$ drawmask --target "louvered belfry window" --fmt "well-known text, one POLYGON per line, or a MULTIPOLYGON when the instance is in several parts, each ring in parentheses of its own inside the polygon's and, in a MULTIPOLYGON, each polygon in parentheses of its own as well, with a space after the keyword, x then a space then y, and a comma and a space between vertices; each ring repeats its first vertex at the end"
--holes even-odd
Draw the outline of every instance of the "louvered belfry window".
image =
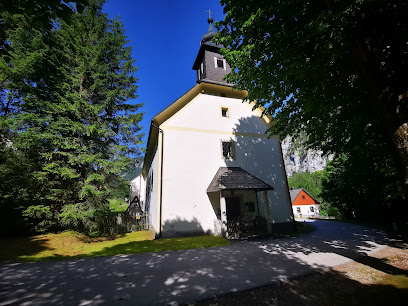
POLYGON ((234 142, 232 141, 222 141, 222 157, 225 159, 234 159, 234 142))

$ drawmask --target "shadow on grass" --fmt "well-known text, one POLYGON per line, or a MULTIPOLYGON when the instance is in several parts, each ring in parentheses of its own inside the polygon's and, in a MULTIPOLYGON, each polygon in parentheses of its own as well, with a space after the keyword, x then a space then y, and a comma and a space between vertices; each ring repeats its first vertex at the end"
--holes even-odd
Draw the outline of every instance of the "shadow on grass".
POLYGON ((383 272, 392 275, 403 275, 408 276, 408 271, 395 267, 385 262, 387 260, 385 259, 381 259, 369 256, 364 256, 354 259, 355 261, 383 272))
POLYGON ((130 242, 116 245, 111 247, 107 247, 100 251, 89 254, 85 256, 78 256, 81 257, 86 257, 103 256, 123 254, 149 253, 165 251, 183 250, 200 248, 221 246, 229 244, 228 240, 220 237, 212 236, 195 236, 191 237, 167 238, 146 241, 130 242))
MULTIPOLYGON (((25 262, 31 262, 53 260, 58 260, 105 256, 120 255, 125 255, 141 253, 150 253, 166 251, 194 249, 199 248, 212 247, 228 245, 229 241, 221 237, 209 236, 195 236, 191 237, 184 237, 138 241, 132 241, 105 247, 102 250, 75 255, 66 255, 56 254, 40 256, 36 256, 39 252, 46 250, 53 251, 54 249, 47 246, 48 238, 27 238, 24 240, 20 238, 16 238, 10 239, 10 246, 8 252, 4 247, 0 253, 0 261, 25 262)), ((102 237, 103 241, 110 240, 102 237)), ((90 241, 95 243, 95 240, 90 241)))
POLYGON ((48 245, 49 239, 45 236, 35 236, 33 237, 19 237, 1 238, 0 243, 2 246, 0 249, 0 261, 10 261, 11 259, 15 259, 21 256, 33 256, 43 251, 48 250, 52 251, 53 249, 48 245))
POLYGON ((214 298, 204 300, 190 305, 245 305, 249 304, 258 305, 387 305, 398 304, 408 298, 407 278, 403 276, 403 280, 392 285, 379 284, 373 285, 364 285, 357 281, 351 279, 339 272, 333 271, 317 273, 286 282, 279 282, 275 284, 253 289, 224 295, 214 298))

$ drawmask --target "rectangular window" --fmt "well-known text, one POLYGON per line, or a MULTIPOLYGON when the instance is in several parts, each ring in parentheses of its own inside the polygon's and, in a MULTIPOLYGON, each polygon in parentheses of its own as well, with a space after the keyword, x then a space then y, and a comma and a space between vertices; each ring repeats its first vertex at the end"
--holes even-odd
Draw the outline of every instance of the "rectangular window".
POLYGON ((249 202, 245 203, 246 209, 247 207, 247 212, 255 212, 255 207, 254 202, 249 202))
POLYGON ((226 61, 223 59, 219 59, 221 58, 214 57, 215 68, 221 68, 225 70, 226 70, 226 61))
POLYGON ((312 212, 314 212, 314 207, 310 207, 310 212, 314 213, 312 212))
POLYGON ((234 146, 234 142, 232 141, 222 141, 221 144, 222 153, 222 157, 225 159, 230 159, 230 160, 234 159, 234 148, 235 150, 234 146))
POLYGON ((301 211, 300 207, 297 207, 297 213, 301 213, 301 211))
POLYGON ((222 117, 229 117, 229 113, 228 108, 224 107, 221 108, 221 113, 222 117))

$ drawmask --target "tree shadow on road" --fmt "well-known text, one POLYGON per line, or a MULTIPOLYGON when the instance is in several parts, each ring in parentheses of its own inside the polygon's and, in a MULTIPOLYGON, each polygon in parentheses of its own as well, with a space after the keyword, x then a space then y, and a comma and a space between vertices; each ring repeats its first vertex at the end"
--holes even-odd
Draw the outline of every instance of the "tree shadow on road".
MULTIPOLYGON (((387 244, 387 236, 368 228, 319 221, 314 224, 318 230, 300 237, 279 239, 267 239, 234 243, 228 246, 213 248, 93 258, 54 262, 0 265, 0 299, 4 301, 14 301, 15 304, 29 302, 34 303, 61 303, 65 304, 98 303, 115 304, 119 303, 138 304, 164 304, 172 302, 186 303, 204 299, 217 295, 264 286, 279 282, 284 282, 312 272, 323 273, 332 266, 344 263, 351 259, 358 260, 363 256, 363 263, 390 274, 401 274, 403 271, 377 259, 372 260, 370 251, 377 250, 381 244, 387 244)), ((387 294, 407 294, 405 289, 397 290, 392 286, 377 286, 376 292, 387 294)), ((303 294, 307 300, 314 301, 319 298, 319 282, 316 287, 303 294)), ((336 275, 340 284, 355 284, 344 275, 336 275)), ((296 291, 296 285, 287 289, 296 291)), ((368 292, 364 288, 362 296, 368 292)))
POLYGON ((357 281, 351 279, 339 272, 333 271, 327 271, 313 274, 297 279, 266 286, 259 288, 224 295, 204 300, 190 305, 204 306, 205 305, 314 305, 397 305, 408 298, 408 289, 404 288, 397 288, 391 285, 365 285, 357 281))

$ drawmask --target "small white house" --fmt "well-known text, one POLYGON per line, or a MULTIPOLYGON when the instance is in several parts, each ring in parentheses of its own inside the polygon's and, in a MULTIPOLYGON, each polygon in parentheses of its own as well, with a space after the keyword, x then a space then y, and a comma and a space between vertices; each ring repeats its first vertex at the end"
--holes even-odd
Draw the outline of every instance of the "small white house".
POLYGON ((320 213, 319 209, 320 203, 305 190, 302 188, 295 189, 291 189, 290 192, 291 199, 293 212, 294 216, 300 218, 310 218, 319 217, 320 213))
POLYGON ((150 225, 158 237, 207 233, 231 236, 238 226, 241 230, 250 223, 254 224, 260 220, 265 220, 265 228, 267 232, 294 229, 294 222, 279 137, 269 137, 264 133, 271 123, 271 117, 262 116, 262 109, 253 109, 254 103, 241 102, 247 95, 246 91, 233 90, 231 84, 226 83, 222 78, 232 70, 219 52, 220 47, 210 42, 215 33, 210 22, 209 32, 204 35, 193 69, 197 71, 197 84, 177 100, 154 117, 151 122, 142 176, 132 181, 132 188, 139 193, 146 213, 150 214, 150 225))

